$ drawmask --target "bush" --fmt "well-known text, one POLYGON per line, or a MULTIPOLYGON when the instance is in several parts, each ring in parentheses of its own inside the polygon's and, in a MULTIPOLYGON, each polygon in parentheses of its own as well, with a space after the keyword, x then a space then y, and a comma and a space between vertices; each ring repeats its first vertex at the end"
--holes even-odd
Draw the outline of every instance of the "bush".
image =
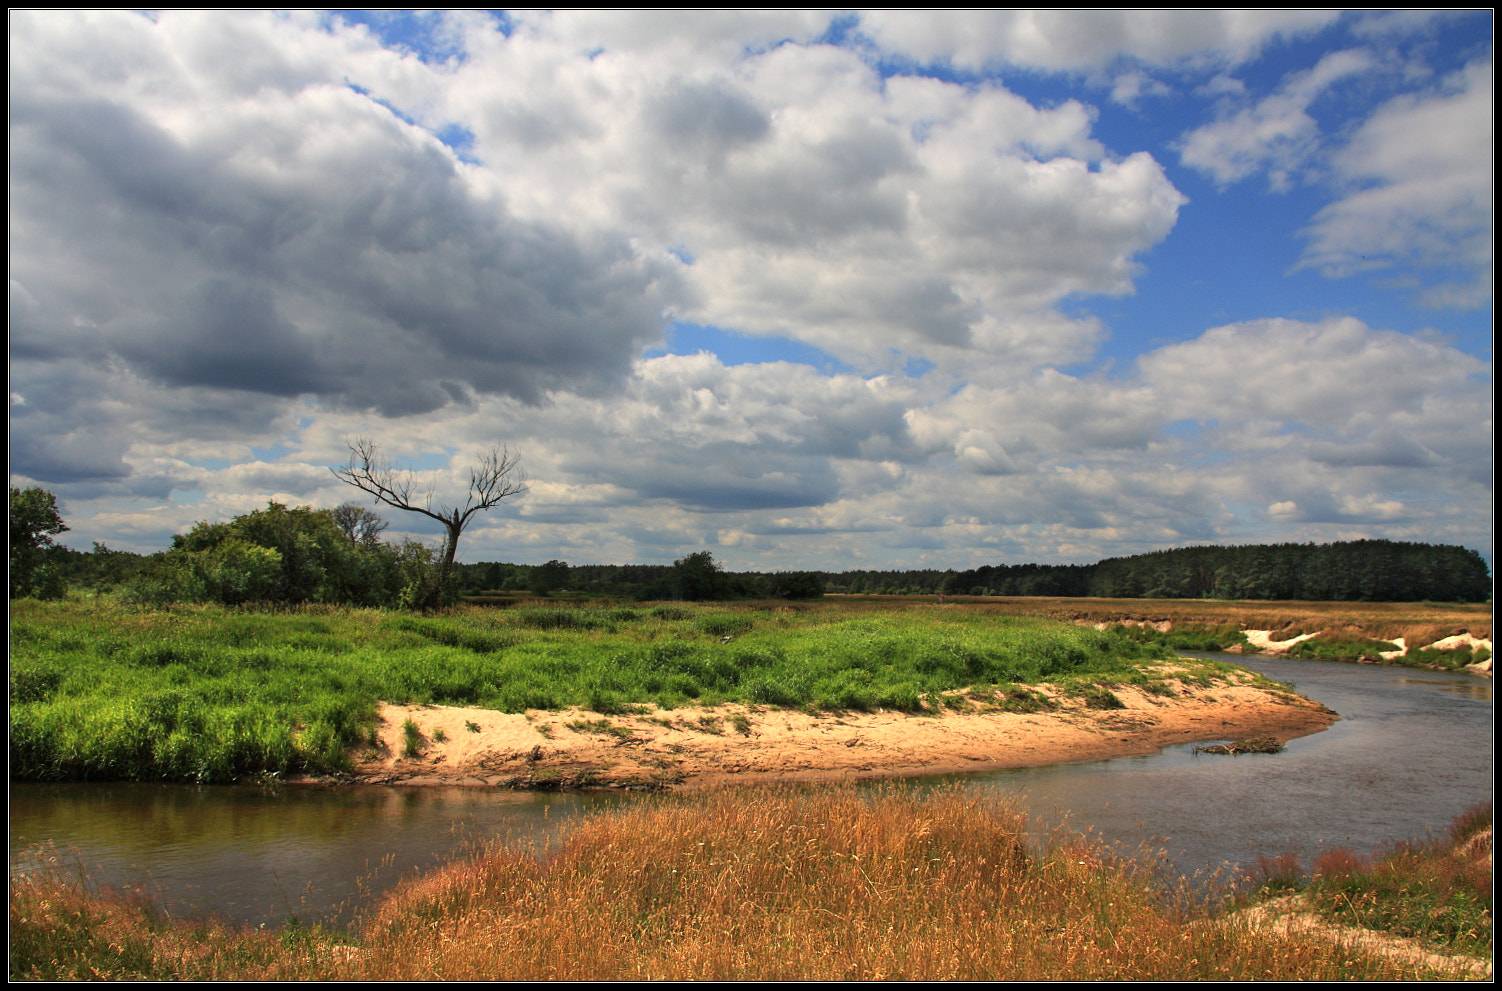
POLYGON ((401 607, 421 611, 429 611, 455 603, 458 599, 457 582, 452 572, 445 573, 432 550, 417 542, 408 540, 397 551, 395 561, 401 584, 396 603, 401 607))
POLYGON ((428 608, 455 600, 432 575, 431 553, 421 548, 400 550, 368 540, 353 541, 340 528, 333 511, 269 503, 268 507, 221 523, 198 522, 188 533, 174 537, 172 549, 152 557, 125 586, 127 601, 157 605, 178 602, 212 602, 235 605, 258 602, 288 604, 311 602, 360 606, 388 606, 404 602, 417 602, 416 608, 428 608))
POLYGON ((824 588, 821 576, 815 572, 789 572, 770 575, 765 580, 765 594, 769 598, 796 600, 821 598, 824 594, 824 588))

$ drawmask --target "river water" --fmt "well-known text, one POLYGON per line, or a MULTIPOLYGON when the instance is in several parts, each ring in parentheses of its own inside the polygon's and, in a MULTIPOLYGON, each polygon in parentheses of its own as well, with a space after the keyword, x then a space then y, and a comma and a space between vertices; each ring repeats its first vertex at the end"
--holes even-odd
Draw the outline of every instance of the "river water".
MULTIPOLYGON (((1230 757, 1196 754, 1192 746, 1175 747, 1156 755, 900 782, 897 786, 921 790, 946 785, 1013 793, 1044 829, 1062 819, 1113 844, 1161 851, 1172 869, 1185 874, 1293 851, 1307 864, 1322 847, 1341 845, 1366 853, 1396 841, 1435 834, 1467 807, 1491 797, 1493 784, 1492 683, 1479 678, 1406 669, 1207 654, 1295 685, 1342 716, 1330 729, 1290 742, 1284 754, 1230 757)), ((10 870, 33 870, 41 858, 54 858, 62 871, 82 871, 94 885, 141 891, 175 914, 210 913, 256 924, 277 924, 290 917, 346 923, 360 905, 404 876, 453 858, 498 835, 542 840, 581 814, 642 799, 618 794, 541 794, 454 788, 356 788, 17 783, 10 793, 10 870)))

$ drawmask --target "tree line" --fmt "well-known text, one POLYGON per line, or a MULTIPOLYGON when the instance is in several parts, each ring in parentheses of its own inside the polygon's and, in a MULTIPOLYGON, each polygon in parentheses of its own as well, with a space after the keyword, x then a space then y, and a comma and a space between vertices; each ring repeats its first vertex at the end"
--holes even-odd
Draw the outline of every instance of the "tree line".
MULTIPOLYGON (((534 566, 456 564, 452 559, 459 534, 473 513, 468 506, 430 516, 451 521, 443 549, 436 551, 414 540, 393 544, 380 540, 389 523, 375 511, 350 503, 331 509, 286 506, 276 502, 224 522, 199 521, 186 533, 173 536, 171 548, 150 556, 118 551, 96 542, 88 554, 55 544, 54 536, 68 530, 49 491, 10 487, 10 597, 61 598, 70 586, 97 591, 113 590, 129 601, 152 605, 186 602, 213 602, 227 605, 321 603, 428 610, 456 602, 464 592, 524 590, 545 596, 579 584, 596 593, 632 598, 707 600, 738 598, 810 598, 823 594, 817 576, 807 572, 766 575, 730 574, 706 551, 689 554, 670 566, 571 566, 557 560, 534 566)), ((509 463, 492 460, 489 478, 506 480, 509 463)), ((481 492, 488 501, 499 486, 481 492)))
POLYGON ((558 559, 539 566, 494 562, 455 565, 455 582, 462 593, 477 596, 487 593, 525 591, 540 595, 568 592, 594 597, 651 600, 804 599, 818 598, 826 592, 823 577, 820 572, 727 572, 708 550, 687 555, 670 565, 607 565, 599 564, 571 565, 558 559))
POLYGON ((1108 559, 1089 565, 1052 565, 1030 564, 985 566, 963 571, 850 571, 823 575, 827 590, 859 594, 942 594, 1127 598, 1189 598, 1342 601, 1488 601, 1493 593, 1490 570, 1477 551, 1458 546, 1381 540, 1322 543, 1187 547, 1108 559))
POLYGON ((458 534, 451 530, 441 552, 411 540, 396 545, 380 540, 388 522, 372 510, 352 504, 324 510, 273 504, 225 522, 199 522, 164 551, 150 556, 114 550, 98 542, 86 553, 55 544, 54 536, 67 531, 51 492, 11 487, 10 595, 57 598, 73 587, 114 590, 146 605, 172 602, 269 603, 321 602, 427 610, 484 593, 574 594, 643 600, 808 599, 831 593, 862 594, 1327 600, 1332 601, 1489 601, 1492 595, 1491 572, 1477 551, 1457 546, 1375 540, 1328 543, 1189 547, 1107 559, 1091 565, 997 565, 968 569, 730 572, 704 550, 665 565, 460 563, 451 560, 458 534))
MULTIPOLYGON (((1108 559, 1089 565, 1022 564, 985 566, 967 570, 859 570, 785 573, 723 572, 713 586, 717 597, 796 597, 829 593, 857 594, 1327 600, 1336 601, 1487 601, 1492 595, 1490 570, 1476 551, 1456 546, 1374 540, 1329 543, 1189 547, 1108 559)), ((538 587, 536 566, 487 562, 456 566, 456 580, 465 593, 566 588, 591 595, 644 598, 682 598, 676 565, 573 565, 550 561, 549 584, 538 587)))

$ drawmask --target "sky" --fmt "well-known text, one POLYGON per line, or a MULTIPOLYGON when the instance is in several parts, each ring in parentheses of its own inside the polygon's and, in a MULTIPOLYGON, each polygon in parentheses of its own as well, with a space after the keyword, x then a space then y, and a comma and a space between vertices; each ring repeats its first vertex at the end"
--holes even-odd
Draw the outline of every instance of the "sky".
MULTIPOLYGON (((476 518, 458 546, 461 561, 665 563, 703 549, 732 570, 970 568, 985 564, 1076 563, 1187 545, 1384 539, 1461 544, 1492 558, 1493 13, 1217 11, 300 12, 12 10, 9 17, 10 483, 56 492, 71 546, 157 551, 199 520, 223 520, 276 502, 324 507, 369 499, 331 474, 367 438, 441 504, 461 502, 476 455, 498 444, 521 456, 529 491, 476 518)), ((439 538, 421 515, 386 510, 391 537, 439 538)))

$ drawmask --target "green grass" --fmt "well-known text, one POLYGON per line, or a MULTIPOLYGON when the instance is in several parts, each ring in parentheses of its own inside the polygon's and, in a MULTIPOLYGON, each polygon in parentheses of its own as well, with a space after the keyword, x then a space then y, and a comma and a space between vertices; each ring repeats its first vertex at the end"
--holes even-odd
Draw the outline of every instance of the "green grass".
POLYGON ((410 719, 405 719, 402 726, 403 734, 403 747, 402 756, 406 758, 413 758, 419 755, 422 743, 422 738, 420 730, 416 723, 410 719))
POLYGON ((1384 652, 1399 651, 1400 647, 1395 643, 1357 634, 1329 631, 1325 631, 1308 640, 1298 642, 1288 649, 1288 657, 1315 660, 1351 660, 1362 658, 1375 660, 1384 652))
POLYGON ((349 768, 348 749, 369 741, 377 702, 474 706, 509 712, 577 706, 605 715, 638 711, 643 702, 665 708, 726 703, 836 711, 890 709, 918 714, 948 693, 974 686, 1055 684, 1148 683, 1140 662, 1170 657, 1165 647, 1059 621, 915 604, 850 609, 833 605, 790 609, 780 603, 696 606, 684 604, 625 609, 597 603, 492 609, 465 606, 437 616, 327 607, 258 611, 202 605, 153 610, 94 600, 12 602, 10 677, 12 778, 227 781, 268 773, 337 772, 349 768))

